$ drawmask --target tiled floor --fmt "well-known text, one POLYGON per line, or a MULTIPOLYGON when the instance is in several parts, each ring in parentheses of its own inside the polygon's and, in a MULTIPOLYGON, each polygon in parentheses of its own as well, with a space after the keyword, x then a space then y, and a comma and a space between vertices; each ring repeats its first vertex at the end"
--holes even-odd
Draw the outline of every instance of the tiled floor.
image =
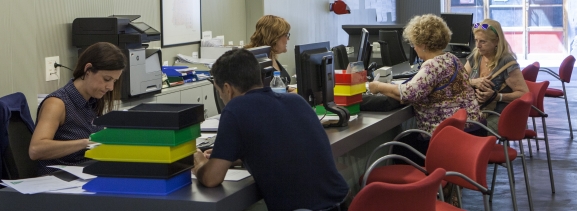
MULTIPOLYGON (((546 120, 549 138, 556 192, 552 195, 550 184, 546 155, 543 141, 540 141, 540 151, 536 151, 535 142, 531 143, 533 147, 533 158, 526 158, 534 207, 534 211, 542 211, 557 210, 561 211, 570 210, 577 210, 577 200, 573 200, 577 195, 577 97, 577 74, 572 74, 574 83, 566 84, 568 95, 574 133, 574 139, 570 140, 568 123, 563 99, 545 98, 545 112, 550 115, 546 120)), ((506 168, 500 167, 498 171, 495 194, 492 204, 492 210, 504 211, 513 210, 506 168)), ((529 209, 521 162, 518 158, 513 163, 515 175, 518 210, 524 211, 529 209)), ((482 195, 476 191, 463 190, 464 210, 483 210, 482 195)), ((548 80, 551 82, 550 87, 561 89, 561 83, 540 71, 538 81, 548 80)), ((490 164, 487 180, 489 184, 493 168, 490 164)), ((537 128, 541 135, 541 124, 537 123, 537 128)), ((525 150, 528 155, 528 148, 524 140, 525 150)), ((518 149, 517 144, 511 145, 518 149)), ((558 68, 552 68, 556 73, 558 68)))

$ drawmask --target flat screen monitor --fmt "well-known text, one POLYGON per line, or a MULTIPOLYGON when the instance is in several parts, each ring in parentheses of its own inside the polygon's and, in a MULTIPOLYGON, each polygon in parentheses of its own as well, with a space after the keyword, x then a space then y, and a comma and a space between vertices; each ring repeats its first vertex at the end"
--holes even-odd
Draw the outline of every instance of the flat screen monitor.
POLYGON ((326 126, 330 127, 334 126, 338 127, 347 126, 350 115, 348 110, 335 104, 334 99, 334 92, 335 80, 333 62, 333 52, 329 50, 329 42, 322 42, 316 43, 295 46, 295 57, 297 80, 297 84, 298 94, 304 98, 311 107, 323 104, 323 105, 327 112, 329 111, 337 115, 339 119, 337 123, 332 123, 326 126))
POLYGON ((381 58, 384 66, 392 66, 397 64, 402 63, 408 60, 406 56, 405 51, 403 47, 401 38, 396 30, 379 30, 379 42, 381 46, 381 58))
POLYGON ((359 61, 363 62, 364 68, 367 69, 369 64, 372 52, 372 46, 369 40, 369 33, 367 29, 363 28, 361 30, 361 40, 359 45, 359 49, 357 57, 357 61, 359 61))
POLYGON ((472 29, 473 13, 441 13, 441 17, 447 24, 447 25, 452 32, 453 33, 449 44, 454 45, 461 45, 468 46, 472 36, 472 29))
MULTIPOLYGON (((379 30, 395 30, 399 33, 399 37, 401 37, 404 30, 404 24, 386 24, 382 25, 343 25, 342 28, 349 36, 348 41, 348 46, 354 47, 354 51, 356 56, 359 49, 359 45, 361 36, 359 36, 362 32, 362 28, 368 29, 369 35, 369 43, 373 43, 378 41, 379 37, 379 30)), ((409 53, 409 44, 406 42, 402 42, 403 46, 405 50, 405 53, 408 57, 409 53)))
POLYGON ((271 48, 269 47, 271 46, 262 46, 253 48, 246 49, 249 51, 254 54, 261 67, 261 77, 263 84, 264 87, 269 87, 270 85, 270 81, 272 80, 274 69, 272 65, 272 61, 269 57, 271 48))
MULTIPOLYGON (((311 107, 322 104, 323 99, 322 96, 323 85, 321 75, 321 65, 323 56, 332 55, 334 54, 329 49, 329 42, 321 42, 319 43, 315 43, 300 45, 295 45, 295 61, 297 80, 297 93, 301 96, 308 102, 311 107)), ((331 86, 331 90, 333 90, 331 86)))

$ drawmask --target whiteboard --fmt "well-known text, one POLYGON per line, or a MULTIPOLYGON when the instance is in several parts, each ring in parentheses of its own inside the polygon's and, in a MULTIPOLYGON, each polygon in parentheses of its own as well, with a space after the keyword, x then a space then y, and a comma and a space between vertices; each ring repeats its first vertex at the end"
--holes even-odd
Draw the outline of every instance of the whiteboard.
POLYGON ((200 43, 201 37, 201 5, 200 0, 161 0, 161 25, 162 37, 161 41, 162 47, 166 47, 191 44, 200 43))

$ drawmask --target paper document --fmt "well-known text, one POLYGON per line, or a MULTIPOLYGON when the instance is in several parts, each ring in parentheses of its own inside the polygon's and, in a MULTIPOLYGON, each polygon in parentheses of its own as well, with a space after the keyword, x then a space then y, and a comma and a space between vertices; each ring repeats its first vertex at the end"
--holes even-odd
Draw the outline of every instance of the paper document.
POLYGON ((201 123, 201 132, 216 132, 218 128, 219 123, 220 115, 215 115, 217 116, 210 117, 206 119, 205 120, 205 121, 201 123))
POLYGON ((31 178, 26 179, 14 180, 2 180, 5 184, 21 193, 26 194, 32 194, 44 192, 54 190, 58 190, 76 187, 80 187, 78 183, 70 183, 62 180, 54 176, 45 176, 41 177, 31 178))
MULTIPOLYGON (((249 170, 235 169, 229 169, 226 174, 224 181, 239 181, 250 176, 252 175, 247 171, 249 170)), ((195 175, 193 173, 191 177, 193 179, 197 179, 195 175)))
POLYGON ((48 167, 60 169, 67 172, 72 174, 80 178, 81 179, 86 180, 96 178, 96 176, 88 174, 83 173, 83 168, 85 167, 75 166, 56 165, 51 165, 53 166, 48 166, 48 167))
POLYGON ((78 185, 78 187, 74 187, 65 189, 50 191, 47 192, 54 193, 60 193, 79 194, 94 194, 94 192, 88 192, 83 189, 82 190, 82 186, 91 180, 76 179, 78 180, 75 180, 69 182, 69 183, 78 185))

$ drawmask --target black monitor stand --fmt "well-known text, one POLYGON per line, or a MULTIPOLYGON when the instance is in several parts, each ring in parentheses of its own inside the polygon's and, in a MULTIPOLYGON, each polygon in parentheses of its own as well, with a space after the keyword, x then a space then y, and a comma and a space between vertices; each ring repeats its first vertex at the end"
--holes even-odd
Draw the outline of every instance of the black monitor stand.
POLYGON ((348 126, 348 122, 350 118, 350 113, 346 108, 336 105, 334 101, 334 87, 335 83, 334 78, 333 59, 332 55, 323 56, 321 66, 321 74, 322 94, 322 100, 326 111, 329 111, 337 115, 339 119, 337 123, 332 123, 323 126, 330 127, 341 127, 348 126))

